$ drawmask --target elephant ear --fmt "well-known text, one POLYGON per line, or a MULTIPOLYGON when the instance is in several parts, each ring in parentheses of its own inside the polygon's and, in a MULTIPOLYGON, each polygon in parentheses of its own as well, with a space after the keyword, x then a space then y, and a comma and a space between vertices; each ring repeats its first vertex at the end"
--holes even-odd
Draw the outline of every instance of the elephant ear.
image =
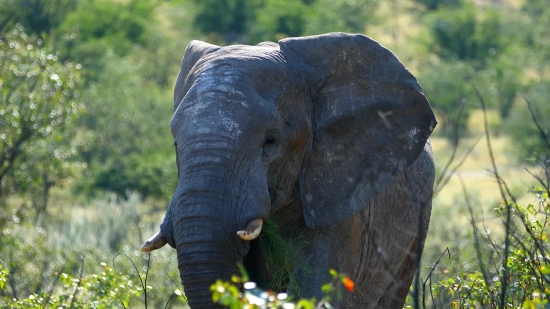
POLYGON ((282 54, 299 64, 311 90, 313 140, 301 171, 299 188, 306 223, 310 227, 321 227, 333 224, 352 216, 389 185, 397 174, 415 161, 423 150, 425 143, 437 123, 429 103, 416 80, 394 54, 376 42, 362 35, 352 35, 341 33, 333 33, 325 35, 286 39, 279 42, 282 54))
POLYGON ((217 51, 221 47, 214 45, 210 44, 200 41, 196 40, 192 40, 188 45, 182 60, 180 71, 178 75, 174 89, 174 111, 177 109, 180 103, 189 89, 190 85, 186 82, 190 72, 193 67, 202 56, 212 52, 217 51))

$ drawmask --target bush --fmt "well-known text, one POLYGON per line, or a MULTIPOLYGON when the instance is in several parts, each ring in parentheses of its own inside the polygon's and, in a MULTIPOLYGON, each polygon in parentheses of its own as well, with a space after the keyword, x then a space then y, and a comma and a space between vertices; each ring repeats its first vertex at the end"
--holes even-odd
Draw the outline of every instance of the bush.
POLYGON ((539 206, 530 204, 525 207, 512 202, 502 202, 495 210, 504 222, 508 222, 507 216, 510 212, 511 219, 507 231, 508 237, 506 243, 495 243, 488 234, 480 235, 480 246, 488 246, 482 250, 495 249, 500 258, 507 260, 504 264, 488 265, 486 260, 479 260, 479 270, 471 272, 462 272, 459 276, 443 280, 437 283, 433 290, 433 297, 444 299, 447 306, 454 308, 512 308, 544 308, 550 298, 550 258, 547 253, 550 248, 550 230, 548 226, 550 217, 550 207, 548 191, 542 188, 532 188, 532 192, 539 201, 539 206))
POLYGON ((145 295, 137 290, 141 288, 140 279, 145 282, 145 273, 148 277, 146 284, 151 287, 147 292, 147 302, 153 308, 164 307, 170 297, 174 298, 178 284, 171 278, 180 278, 174 259, 174 252, 170 250, 159 250, 153 257, 138 251, 143 241, 142 235, 150 235, 156 227, 150 226, 149 222, 157 221, 156 215, 151 218, 141 213, 143 207, 150 211, 150 205, 144 206, 138 194, 128 192, 128 198, 122 200, 111 194, 93 200, 82 205, 65 203, 53 198, 50 216, 45 218, 44 228, 36 227, 34 220, 29 220, 15 211, 1 232, 0 243, 0 264, 9 272, 0 282, 0 308, 10 308, 19 304, 19 308, 26 308, 39 302, 40 297, 44 301, 50 294, 52 299, 66 305, 68 301, 67 297, 76 292, 73 285, 82 276, 82 282, 77 293, 77 299, 85 304, 91 304, 95 301, 106 306, 72 308, 101 308, 122 307, 119 295, 129 307, 128 302, 139 308, 145 301, 145 295), (60 283, 64 280, 70 283, 66 288, 60 283), (134 261, 129 261, 124 255, 131 257, 134 261), (124 288, 119 286, 124 283, 124 288))
POLYGON ((67 137, 69 130, 74 134, 74 121, 84 112, 84 105, 79 101, 80 65, 72 63, 61 63, 54 48, 46 45, 39 39, 28 36, 20 25, 16 25, 0 39, 0 112, 0 192, 0 207, 4 208, 3 201, 8 193, 16 192, 26 194, 39 195, 44 204, 36 207, 36 212, 40 213, 46 207, 49 188, 70 175, 74 166, 70 159, 76 155, 76 146, 78 142, 67 137))
MULTIPOLYGON (((103 271, 89 276, 76 278, 65 273, 61 273, 56 277, 59 287, 52 286, 49 292, 41 292, 36 294, 32 294, 25 298, 18 300, 5 297, 0 300, 1 308, 19 309, 44 308, 48 306, 51 308, 81 308, 85 309, 100 308, 126 308, 133 297, 141 297, 144 293, 144 288, 134 283, 132 278, 115 271, 105 263, 101 263, 103 271)), ((9 273, 0 264, 0 290, 5 290, 5 283, 8 279, 9 273)))

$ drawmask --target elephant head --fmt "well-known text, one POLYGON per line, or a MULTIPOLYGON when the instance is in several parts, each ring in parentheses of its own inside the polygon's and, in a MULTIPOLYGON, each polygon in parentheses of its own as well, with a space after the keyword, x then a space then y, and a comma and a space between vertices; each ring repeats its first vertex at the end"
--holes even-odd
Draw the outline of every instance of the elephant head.
POLYGON ((362 209, 391 183, 395 176, 417 159, 436 124, 432 110, 415 78, 389 50, 365 36, 340 33, 285 39, 276 43, 261 43, 256 46, 239 45, 220 47, 193 40, 186 49, 174 91, 174 113, 171 123, 171 130, 175 141, 179 181, 159 233, 144 244, 141 250, 150 251, 167 243, 177 250, 181 279, 192 308, 212 307, 209 286, 215 279, 226 278, 238 272, 236 266, 248 253, 251 240, 259 235, 263 222, 273 213, 292 203, 300 204, 302 220, 309 229, 323 228, 347 219, 362 209))

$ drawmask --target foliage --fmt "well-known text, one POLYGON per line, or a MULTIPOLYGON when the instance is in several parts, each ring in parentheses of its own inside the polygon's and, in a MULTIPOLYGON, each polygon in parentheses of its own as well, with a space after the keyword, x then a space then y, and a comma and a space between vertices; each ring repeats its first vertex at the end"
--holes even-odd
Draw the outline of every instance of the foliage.
POLYGON ((80 0, 27 0, 23 1, 19 0, 4 0, 0 2, 0 29, 6 29, 8 25, 17 23, 22 25, 30 34, 39 35, 43 34, 48 35, 60 25, 68 13, 74 10, 79 4, 80 0))
POLYGON ((304 1, 280 0, 268 1, 263 4, 260 0, 257 10, 257 15, 254 24, 251 28, 252 42, 267 41, 276 41, 283 38, 291 36, 293 37, 302 35, 304 34, 307 15, 310 8, 304 1))
POLYGON ((526 96, 522 98, 523 102, 512 110, 512 114, 506 123, 507 130, 510 134, 522 147, 514 147, 514 151, 519 160, 528 160, 531 162, 536 162, 536 160, 548 160, 548 154, 550 150, 550 144, 548 144, 548 136, 550 136, 550 122, 546 120, 550 119, 550 106, 543 96, 549 91, 550 80, 536 85, 526 96), (533 122, 533 118, 538 119, 537 123, 533 122), (536 97, 535 101, 529 98, 536 97))
MULTIPOLYGON (((33 221, 27 220, 23 209, 19 208, 1 232, 0 243, 0 262, 8 273, 0 283, 5 282, 4 288, 0 290, 0 309, 4 305, 20 302, 26 304, 32 301, 41 303, 48 297, 65 302, 71 301, 66 297, 75 294, 74 284, 78 284, 78 278, 82 278, 77 294, 76 300, 90 306, 96 301, 105 305, 85 308, 111 308, 110 304, 121 307, 119 297, 123 299, 129 309, 128 303, 139 305, 146 301, 152 308, 164 307, 170 298, 181 303, 184 300, 178 297, 184 293, 174 291, 178 286, 173 279, 179 276, 176 265, 172 262, 174 257, 169 250, 162 250, 151 256, 139 252, 143 234, 150 234, 154 228, 147 215, 143 214, 141 198, 136 194, 129 194, 128 199, 122 200, 112 194, 90 201, 84 205, 72 204, 57 205, 55 199, 50 211, 53 216, 45 217, 44 228, 35 227, 33 221), (65 278, 69 282, 68 286, 60 285, 65 278), (143 295, 143 286, 148 286, 147 295, 143 295), (105 265, 104 261, 111 261, 110 266, 105 265), (127 260, 131 255, 134 261, 127 260)), ((14 308, 27 308, 23 305, 14 308)))
MULTIPOLYGON (((489 272, 482 266, 480 270, 470 273, 466 272, 457 277, 440 281, 434 288, 434 296, 446 298, 450 307, 473 308, 480 306, 487 308, 503 308, 499 305, 504 302, 504 308, 543 308, 550 297, 550 260, 547 253, 550 248, 550 232, 549 228, 550 204, 548 200, 548 192, 541 188, 531 188, 539 202, 537 206, 530 204, 526 207, 510 202, 502 202, 496 210, 506 221, 506 214, 508 209, 520 225, 524 225, 525 231, 521 231, 515 227, 510 226, 512 237, 511 241, 503 246, 497 243, 495 249, 501 251, 508 250, 509 252, 505 265, 489 272)), ((485 245, 494 245, 490 237, 486 234, 485 245)))
POLYGON ((218 280, 211 286, 212 296, 213 302, 223 305, 232 309, 249 308, 249 309, 272 308, 304 309, 323 308, 332 308, 331 303, 333 300, 342 298, 341 289, 342 286, 350 292, 354 292, 354 283, 350 278, 331 269, 330 272, 332 278, 330 282, 322 286, 322 290, 325 295, 318 302, 315 298, 307 299, 301 299, 294 301, 288 297, 287 293, 281 293, 277 294, 269 290, 265 291, 256 287, 256 283, 248 281, 248 276, 241 266, 242 277, 232 276, 232 283, 218 280))
POLYGON ((220 35, 222 40, 226 42, 230 42, 241 41, 237 39, 245 34, 247 23, 251 18, 254 11, 250 1, 242 0, 193 0, 197 7, 198 12, 193 23, 198 30, 205 34, 215 34, 220 35))
MULTIPOLYGON (((502 1, 432 0, 361 1, 351 0, 251 0, 200 1, 196 0, 0 0, 0 36, 2 40, 0 66, 0 175, 0 194, 2 209, 0 213, 0 259, 4 265, 0 272, 0 298, 9 301, 15 296, 21 303, 32 295, 37 303, 49 296, 57 301, 72 295, 75 287, 61 288, 62 273, 77 274, 81 268, 80 257, 84 256, 83 279, 107 271, 99 263, 110 259, 118 252, 134 255, 142 240, 141 235, 153 231, 165 210, 164 205, 177 181, 169 123, 172 112, 171 88, 187 43, 192 39, 201 39, 216 44, 242 43, 253 44, 266 40, 275 41, 284 37, 316 34, 333 31, 360 32, 379 40, 396 53, 418 78, 440 121, 436 134, 452 137, 456 131, 473 135, 471 124, 478 122, 475 111, 479 106, 477 91, 485 98, 488 109, 498 111, 503 124, 497 133, 514 141, 508 148, 522 164, 548 164, 548 148, 544 136, 549 134, 550 44, 550 7, 547 0, 502 1), (389 34, 400 23, 402 35, 389 34), (24 129, 31 131, 29 138, 22 140, 24 129), (540 129, 532 122, 535 115, 540 129)), ((508 268, 498 269, 506 241, 495 240, 505 231, 491 233, 494 246, 486 244, 487 236, 479 242, 484 265, 499 265, 485 271, 489 284, 479 266, 476 250, 472 244, 477 232, 458 226, 442 231, 432 219, 430 235, 444 249, 446 244, 453 254, 434 270, 433 279, 438 290, 435 299, 438 307, 460 306, 467 303, 486 307, 501 294, 510 299, 522 296, 516 287, 525 284, 525 308, 531 306, 530 300, 544 302, 545 290, 540 288, 540 298, 533 296, 538 281, 530 279, 526 259, 536 261, 528 254, 533 248, 515 205, 524 205, 512 201, 516 236, 531 247, 526 251, 511 237, 509 255, 515 262, 508 268), (502 293, 503 269, 510 271, 507 293, 502 293)), ((270 227, 267 221, 262 239, 273 273, 273 290, 295 285, 290 270, 297 265, 292 258, 300 239, 290 245, 274 234, 265 239, 270 227)), ((162 250, 154 255, 159 276, 151 278, 149 300, 156 307, 164 306, 173 284, 163 272, 167 268, 170 274, 177 277, 172 255, 162 250)), ((444 218, 460 222, 466 215, 463 199, 456 199, 452 205, 434 207, 434 211, 446 212, 444 218)), ((116 295, 89 295, 90 299, 112 299, 114 306, 121 306, 116 295)), ((542 259, 540 269, 531 267, 535 278, 544 279, 547 274, 542 259)), ((121 265, 114 278, 133 271, 121 265)), ((431 269, 435 262, 425 250, 424 259, 431 269)), ((542 220, 542 214, 534 216, 526 209, 530 221, 542 220)), ((80 301, 86 292, 79 289, 75 302, 80 301)), ((76 281, 79 276, 66 275, 76 281)))
POLYGON ((438 120, 441 124, 440 134, 451 137, 457 128, 463 132, 466 129, 467 121, 469 114, 472 109, 472 104, 467 104, 473 96, 473 90, 469 85, 466 77, 473 75, 474 70, 468 62, 445 62, 432 65, 429 70, 421 73, 419 77, 431 104, 437 109, 438 120))
POLYGON ((305 0, 298 1, 288 0, 281 0, 263 1, 259 0, 249 1, 240 0, 206 1, 192 0, 198 10, 193 24, 198 31, 208 36, 209 40, 214 43, 223 45, 236 42, 250 44, 254 44, 264 41, 276 41, 282 38, 318 34, 334 31, 363 32, 377 5, 378 0, 360 1, 349 0, 345 1, 305 0))
POLYGON ((486 11, 485 16, 480 17, 476 6, 467 2, 459 8, 443 8, 434 13, 431 28, 434 39, 434 48, 436 53, 443 58, 455 58, 459 60, 474 60, 482 65, 484 61, 501 49, 501 43, 499 27, 500 21, 500 15, 491 10, 486 11))
POLYGON ((459 7, 464 2, 461 0, 413 0, 416 2, 421 4, 428 10, 435 10, 439 9, 443 7, 459 7))
MULTIPOLYGON (((60 273, 57 278, 59 281, 60 286, 58 290, 48 293, 44 292, 37 294, 31 294, 26 298, 18 300, 12 300, 6 299, 0 300, 1 308, 9 309, 28 308, 43 308, 47 306, 54 308, 126 308, 133 297, 141 297, 143 293, 143 288, 133 282, 132 278, 115 271, 105 263, 101 263, 103 270, 102 272, 85 277, 76 278, 64 273, 60 273)), ((8 272, 0 270, 0 281, 6 281, 8 276, 8 272)))
POLYGON ((155 1, 147 1, 133 0, 124 2, 101 0, 85 0, 80 3, 76 9, 68 14, 58 29, 68 37, 67 47, 71 58, 87 66, 86 57, 96 54, 102 55, 109 48, 119 55, 127 55, 135 44, 144 45, 146 41, 144 37, 146 25, 152 17, 155 1))
MULTIPOLYGON (((89 309, 112 308, 127 308, 132 303, 136 303, 140 298, 144 298, 144 302, 147 303, 146 290, 152 290, 151 286, 145 285, 147 281, 147 277, 143 275, 137 280, 132 276, 127 275, 115 270, 102 261, 100 264, 100 272, 88 276, 82 277, 82 271, 78 278, 72 276, 66 273, 58 273, 56 279, 48 292, 44 291, 37 294, 32 294, 25 298, 21 299, 11 299, 6 296, 0 298, 0 308, 7 309, 20 309, 43 308, 47 307, 56 308, 76 308, 89 309)), ((0 265, 0 292, 5 291, 6 287, 6 283, 9 279, 9 272, 0 265)), ((175 294, 181 296, 181 292, 175 294)))
POLYGON ((49 187, 68 175, 71 165, 68 160, 76 155, 75 141, 66 138, 64 130, 78 117, 82 114, 84 107, 79 101, 80 65, 71 63, 61 63, 52 46, 44 46, 43 41, 26 35, 24 29, 17 25, 0 39, 0 105, 0 126, 3 128, 0 137, 0 196, 4 196, 6 190, 24 192, 29 192, 41 186, 49 187))
MULTIPOLYGON (((545 53, 542 48, 533 49, 527 48, 527 42, 537 27, 532 19, 526 18, 524 14, 514 11, 503 14, 492 8, 477 6, 470 2, 463 2, 457 6, 445 6, 425 14, 428 20, 429 38, 422 40, 427 49, 439 57, 430 59, 430 68, 419 73, 419 79, 425 87, 428 96, 442 116, 442 133, 449 137, 453 113, 458 97, 466 106, 465 111, 478 107, 478 100, 473 89, 465 92, 465 82, 475 85, 482 93, 490 107, 496 109, 504 120, 514 114, 512 110, 518 98, 518 94, 528 91, 533 80, 524 76, 525 72, 532 70, 545 70, 546 66, 541 66, 539 58, 545 53), (502 22, 503 15, 507 18, 506 23, 502 22), (528 29, 527 32, 519 29, 528 29), (448 69, 453 68, 454 73, 448 69)), ((532 39, 537 42, 543 42, 547 40, 532 39)), ((469 114, 464 114, 466 121, 469 114)))
POLYGON ((305 28, 303 35, 310 35, 321 34, 329 32, 337 31, 353 33, 368 33, 367 29, 369 25, 373 25, 376 21, 376 17, 375 13, 381 2, 377 0, 352 0, 344 1, 318 0, 307 9, 311 12, 307 16, 305 28))
POLYGON ((293 272, 297 266, 307 271, 311 271, 310 266, 300 261, 298 253, 299 248, 304 245, 304 240, 299 237, 291 243, 284 240, 278 231, 276 223, 273 219, 269 219, 264 225, 260 237, 263 251, 266 257, 266 266, 270 275, 269 289, 283 291, 290 289, 299 293, 299 283, 293 272))
POLYGON ((88 112, 79 120, 78 125, 88 137, 88 143, 80 150, 80 156, 89 168, 85 173, 86 177, 79 184, 80 192, 96 193, 105 190, 125 196, 127 190, 138 191, 146 197, 168 199, 177 180, 175 169, 173 143, 169 128, 172 107, 168 91, 162 93, 158 87, 148 83, 140 73, 141 66, 115 56, 108 56, 105 62, 111 69, 100 74, 96 83, 85 91, 83 95, 88 112))

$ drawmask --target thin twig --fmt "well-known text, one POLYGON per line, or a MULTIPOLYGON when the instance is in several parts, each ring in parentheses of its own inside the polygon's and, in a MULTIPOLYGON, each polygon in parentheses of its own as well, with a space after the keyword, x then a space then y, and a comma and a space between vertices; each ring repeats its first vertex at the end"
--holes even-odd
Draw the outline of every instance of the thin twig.
MULTIPOLYGON (((534 235, 532 230, 528 227, 527 221, 525 217, 525 215, 518 211, 519 215, 518 216, 522 222, 527 232, 533 240, 534 243, 537 248, 543 256, 546 256, 544 245, 537 239, 536 235, 534 235)), ((511 198, 515 206, 518 204, 516 199, 515 198, 511 193, 506 183, 503 180, 503 183, 504 187, 511 198)))
POLYGON ((121 297, 117 292, 116 290, 112 290, 115 294, 122 305, 124 309, 128 309, 127 308, 124 303, 124 302, 121 297))
POLYGON ((69 306, 69 309, 73 308, 73 304, 76 298, 77 293, 82 281, 83 272, 84 264, 84 256, 82 255, 80 255, 80 266, 79 277, 77 285, 75 288, 75 290, 72 296, 71 302, 69 306))
MULTIPOLYGON (((511 211, 509 203, 506 203, 506 220, 504 258, 502 262, 503 275, 501 279, 501 291, 499 308, 504 309, 506 291, 508 287, 508 278, 509 268, 507 265, 507 260, 509 255, 510 237, 509 230, 511 219, 511 211)), ((472 83, 468 81, 475 91, 477 97, 480 102, 483 111, 484 121, 484 128, 486 139, 487 145, 493 168, 493 171, 496 177, 500 193, 504 201, 506 198, 500 179, 491 143, 488 125, 486 105, 483 97, 477 87, 472 83)))
MULTIPOLYGON (((478 281, 474 281, 470 287, 468 291, 468 293, 464 299, 463 299, 459 308, 459 309, 463 309, 465 304, 466 300, 468 300, 470 296, 472 291, 475 284, 477 284, 477 282, 478 281)), ((477 280, 477 278, 475 279, 477 280)))
POLYGON ((456 172, 463 164, 468 157, 475 148, 479 141, 482 139, 483 135, 481 135, 474 143, 469 149, 459 162, 451 171, 443 181, 434 191, 437 190, 434 196, 438 194, 445 186, 451 178, 456 172))
POLYGON ((474 239, 474 247, 478 261, 481 272, 486 285, 490 287, 492 283, 489 280, 483 261, 478 234, 478 230, 475 221, 474 217, 473 210, 465 185, 462 178, 459 178, 463 193, 470 216, 470 221, 472 226, 474 239))
POLYGON ((57 274, 48 292, 48 294, 46 298, 44 300, 42 306, 43 308, 47 308, 55 287, 57 283, 59 278, 64 271, 66 264, 65 264, 57 274))
POLYGON ((464 108, 464 102, 460 107, 460 108, 455 125, 454 124, 455 129, 453 133, 452 146, 453 144, 453 150, 451 155, 445 166, 441 172, 438 178, 435 182, 434 188, 439 188, 434 190, 434 197, 440 191, 440 187, 442 188, 445 184, 441 185, 441 184, 448 168, 450 167, 454 160, 458 147, 460 139, 459 130, 459 125, 460 121, 464 108))
MULTIPOLYGON (((126 257, 130 261, 134 268, 137 274, 138 279, 139 279, 144 292, 145 309, 146 308, 147 309, 147 293, 146 289, 147 289, 146 283, 148 274, 150 257, 148 260, 146 272, 145 283, 142 279, 139 271, 137 267, 131 258, 127 255, 123 253, 118 253, 113 257, 112 261, 113 265, 113 269, 115 269, 115 260, 118 256, 122 256, 126 257)), ((122 301, 119 296, 119 301, 120 299, 122 303, 122 301)))
POLYGON ((10 286, 12 290, 13 298, 18 301, 18 297, 17 290, 15 285, 15 281, 13 275, 13 267, 12 269, 13 261, 13 250, 10 250, 9 257, 9 261, 8 266, 9 264, 8 273, 8 279, 10 286))
POLYGON ((172 307, 168 305, 171 303, 170 302, 174 295, 174 294, 173 292, 167 301, 164 308, 166 309, 170 309, 172 307))
POLYGON ((147 288, 148 272, 150 267, 150 263, 151 257, 149 252, 147 255, 147 262, 145 278, 144 283, 145 284, 144 295, 145 308, 147 309, 148 303, 147 292, 147 288))
MULTIPOLYGON (((531 260, 536 260, 537 258, 538 257, 534 254, 537 252, 533 252, 527 248, 525 244, 524 243, 524 239, 520 239, 515 233, 511 236, 516 240, 523 250, 525 252, 528 254, 531 260)), ((528 267, 532 268, 532 272, 529 274, 536 277, 534 278, 541 279, 547 282, 547 284, 550 284, 550 279, 545 276, 537 276, 537 270, 530 264, 532 263, 527 263, 528 267)), ((541 291, 545 289, 541 287, 541 291)), ((544 261, 544 256, 543 259, 544 261)))
MULTIPOLYGON (((4 268, 8 271, 8 280, 12 289, 13 293, 14 299, 17 300, 15 286, 13 286, 14 282, 12 282, 11 272, 11 268, 6 267, 6 263, 2 260, 0 258, 0 263, 3 267, 4 268)), ((11 252, 10 254, 10 262, 11 260, 11 252)), ((11 263, 7 264, 10 265, 11 263)))
MULTIPOLYGON (((487 231, 489 231, 488 230, 485 225, 485 220, 483 210, 482 208, 482 222, 485 234, 487 238, 489 243, 493 249, 496 254, 502 259, 502 257, 500 254, 499 250, 495 244, 487 231)), ((499 268, 495 266, 495 269, 499 268)))
POLYGON ((448 246, 442 253, 430 271, 425 281, 422 282, 423 288, 423 307, 426 308, 425 301, 425 292, 426 284, 429 279, 430 285, 430 293, 433 305, 434 305, 434 309, 437 309, 433 295, 433 293, 431 287, 431 283, 432 275, 434 271, 435 270, 444 254, 447 252, 450 261, 450 252, 448 246))
POLYGON ((538 181, 547 192, 550 192, 550 189, 547 184, 544 183, 543 179, 535 175, 531 172, 530 171, 526 166, 525 168, 526 172, 538 181))
POLYGON ((167 273, 166 274, 177 288, 180 292, 182 296, 183 296, 185 301, 187 302, 187 297, 185 295, 184 291, 181 290, 179 286, 173 278, 167 273))
POLYGON ((522 94, 521 94, 526 103, 529 110, 531 114, 533 122, 534 122, 543 140, 546 144, 549 150, 550 150, 550 142, 548 137, 545 132, 541 127, 538 122, 534 112, 531 105, 530 101, 522 94))

